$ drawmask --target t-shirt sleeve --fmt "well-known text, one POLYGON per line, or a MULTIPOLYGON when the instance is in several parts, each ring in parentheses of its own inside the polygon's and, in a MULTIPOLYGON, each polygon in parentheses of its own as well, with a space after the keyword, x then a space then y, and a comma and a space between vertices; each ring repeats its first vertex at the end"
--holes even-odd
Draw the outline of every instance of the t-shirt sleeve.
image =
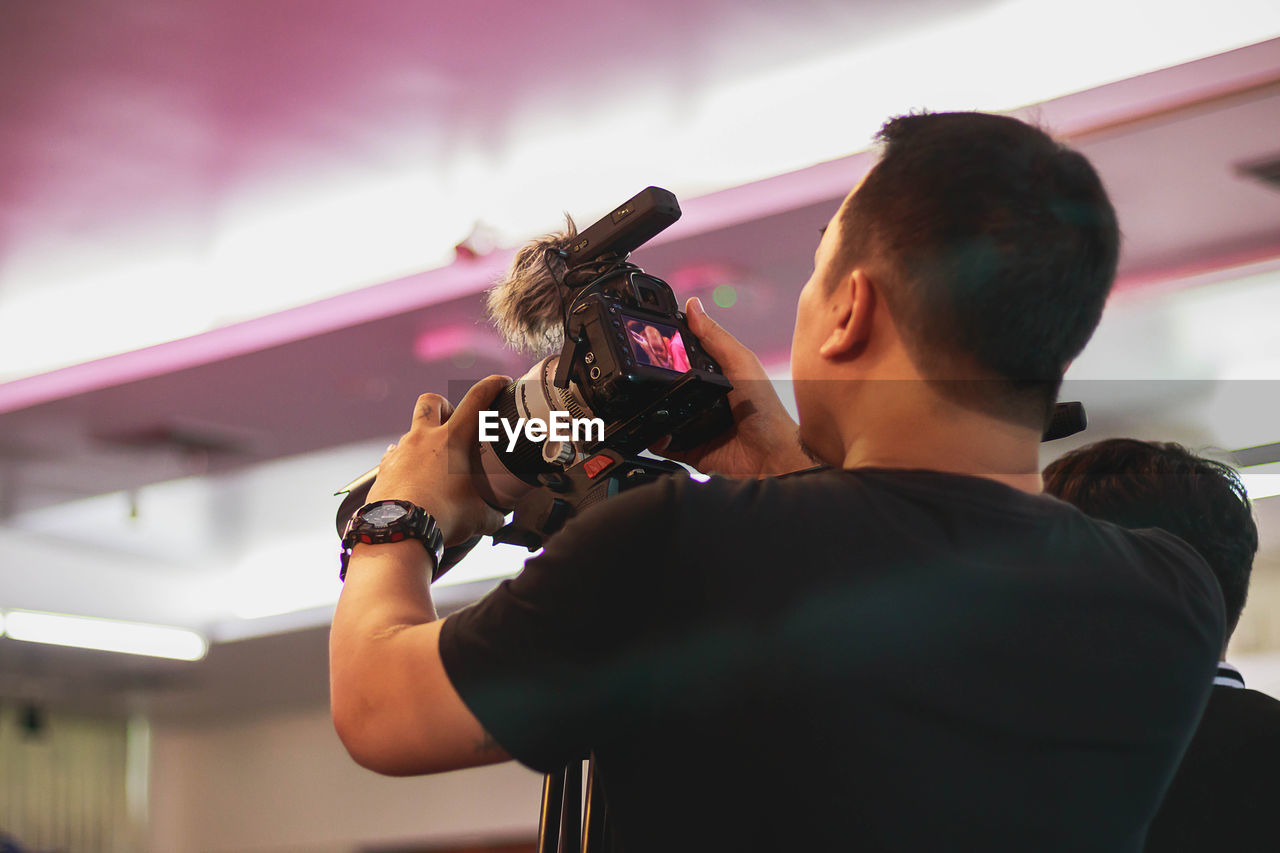
POLYGON ((590 747, 608 741, 617 727, 626 725, 628 710, 645 693, 643 668, 631 665, 652 623, 672 553, 681 535, 679 479, 665 478, 588 508, 547 541, 544 552, 528 561, 519 576, 503 582, 479 602, 446 618, 441 630, 440 652, 444 668, 458 694, 490 735, 521 763, 546 773, 584 756, 590 747))
POLYGON ((1200 643, 1211 650, 1210 670, 1215 671, 1216 663, 1225 644, 1225 606, 1219 581, 1202 556, 1189 544, 1173 534, 1157 527, 1133 531, 1155 559, 1149 558, 1144 565, 1147 576, 1158 580, 1166 595, 1188 616, 1200 643))

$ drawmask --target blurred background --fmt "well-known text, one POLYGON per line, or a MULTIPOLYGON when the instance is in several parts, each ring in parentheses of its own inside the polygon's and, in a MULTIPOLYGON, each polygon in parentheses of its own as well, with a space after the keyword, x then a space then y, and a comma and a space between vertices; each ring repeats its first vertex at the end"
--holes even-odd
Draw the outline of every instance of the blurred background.
MULTIPOLYGON (((327 711, 327 626, 339 591, 333 491, 369 467, 406 427, 415 396, 494 372, 520 375, 531 361, 507 350, 482 318, 483 292, 521 243, 557 226, 566 210, 584 226, 650 183, 675 191, 685 217, 634 256, 684 297, 693 295, 765 360, 784 395, 795 298, 810 271, 819 229, 872 162, 871 137, 885 118, 919 108, 1006 111, 1038 121, 1088 155, 1111 191, 1125 236, 1119 283, 1095 339, 1072 368, 1064 397, 1085 401, 1092 422, 1086 434, 1045 446, 1045 461, 1076 445, 1116 434, 1182 442, 1244 466, 1263 537, 1249 602, 1230 652, 1251 686, 1280 696, 1280 323, 1280 4, 1232 0, 1213 3, 1004 0, 795 0, 782 4, 718 0, 471 2, 292 0, 66 0, 0 4, 0 714, 0 830, 32 850, 232 853, 524 849, 535 832, 541 778, 513 764, 407 781, 377 777, 351 763, 333 734, 327 711)), ((436 590, 442 612, 465 605, 522 564, 522 550, 484 544, 436 590)))

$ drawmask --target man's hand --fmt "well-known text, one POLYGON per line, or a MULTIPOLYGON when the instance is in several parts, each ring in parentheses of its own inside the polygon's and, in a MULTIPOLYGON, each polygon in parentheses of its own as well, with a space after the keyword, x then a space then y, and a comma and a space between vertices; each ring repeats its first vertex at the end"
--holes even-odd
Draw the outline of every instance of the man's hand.
POLYGON ((652 448, 654 452, 694 467, 703 472, 741 478, 771 476, 811 467, 817 463, 801 449, 797 425, 786 411, 757 357, 705 313, 699 298, 688 299, 686 310, 691 331, 697 336, 703 347, 719 364, 724 374, 735 387, 728 397, 734 420, 734 426, 724 434, 699 447, 677 452, 664 450, 667 439, 652 448))
POLYGON ((366 500, 403 499, 421 506, 434 517, 441 528, 446 546, 456 545, 478 534, 491 533, 503 525, 503 516, 480 498, 473 485, 474 454, 478 445, 479 414, 511 379, 495 375, 486 378, 471 388, 455 410, 445 398, 436 394, 424 394, 417 400, 410 430, 383 455, 378 475, 366 500))

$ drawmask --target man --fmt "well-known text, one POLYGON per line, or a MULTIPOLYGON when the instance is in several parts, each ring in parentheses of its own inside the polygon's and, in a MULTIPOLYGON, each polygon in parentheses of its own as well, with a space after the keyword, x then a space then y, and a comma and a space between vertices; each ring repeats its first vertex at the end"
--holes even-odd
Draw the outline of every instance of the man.
MULTIPOLYGON (((1135 850, 1207 697, 1224 618, 1215 582, 1197 554, 1170 534, 1104 526, 1041 494, 1037 444, 1065 367, 1092 334, 1114 276, 1118 243, 1114 211, 1088 161, 1026 124, 1000 116, 959 113, 898 117, 882 129, 883 155, 826 227, 798 303, 792 358, 800 425, 790 421, 756 358, 690 301, 690 327, 733 381, 731 432, 683 460, 738 479, 663 480, 592 507, 568 523, 523 570, 476 605, 438 622, 423 577, 430 563, 418 541, 355 547, 331 634, 334 725, 356 761, 387 774, 432 772, 507 759, 547 771, 594 752, 621 850, 1135 850)), ((468 479, 479 411, 506 380, 490 376, 453 408, 435 394, 419 398, 411 430, 387 456, 370 498, 411 500, 435 517, 451 544, 501 523, 468 479)))
MULTIPOLYGON (((1089 515, 1132 529, 1157 527, 1179 536, 1203 556, 1220 584, 1226 608, 1227 636, 1234 632, 1245 603, 1258 535, 1247 494, 1235 471, 1225 464, 1196 456, 1180 445, 1114 438, 1073 451, 1050 464, 1044 471, 1045 491, 1076 506, 1089 515)), ((1276 847, 1272 809, 1280 791, 1275 769, 1280 765, 1280 703, 1266 694, 1246 689, 1241 673, 1225 661, 1225 644, 1207 709, 1147 837, 1147 851, 1269 851, 1276 847)))

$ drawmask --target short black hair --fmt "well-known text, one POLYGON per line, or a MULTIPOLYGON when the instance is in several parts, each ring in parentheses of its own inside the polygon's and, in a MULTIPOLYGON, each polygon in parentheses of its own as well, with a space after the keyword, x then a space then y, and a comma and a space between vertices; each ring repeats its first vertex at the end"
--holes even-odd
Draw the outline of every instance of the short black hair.
POLYGON ((1043 474, 1046 492, 1078 507, 1088 515, 1132 529, 1158 527, 1178 536, 1198 551, 1218 578, 1226 605, 1227 637, 1234 631, 1246 601, 1250 575, 1259 540, 1248 495, 1236 471, 1229 465, 1196 455, 1180 444, 1150 442, 1133 439, 1109 439, 1069 452, 1046 467, 1043 474))
POLYGON ((914 114, 891 119, 880 129, 881 156, 844 209, 841 221, 842 266, 869 265, 913 358, 929 373, 947 376, 947 366, 959 360, 995 382, 942 384, 996 392, 969 396, 982 408, 1006 418, 1041 427, 1055 400, 1067 365, 1084 347, 1096 327, 1115 276, 1120 239, 1116 215, 1098 175, 1085 157, 1033 126, 1010 117, 971 112, 914 114))

